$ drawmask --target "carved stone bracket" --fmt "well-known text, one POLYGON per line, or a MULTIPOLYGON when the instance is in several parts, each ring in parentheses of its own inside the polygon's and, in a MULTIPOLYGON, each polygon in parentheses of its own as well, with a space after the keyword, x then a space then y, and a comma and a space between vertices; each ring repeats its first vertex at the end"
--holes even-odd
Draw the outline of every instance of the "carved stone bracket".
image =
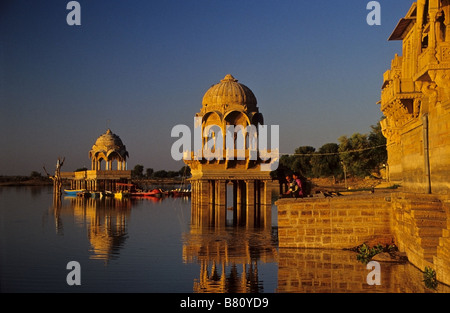
POLYGON ((450 69, 442 69, 438 70, 433 70, 428 72, 430 72, 430 76, 436 84, 438 88, 439 88, 443 91, 440 94, 440 101, 445 101, 450 99, 450 69))

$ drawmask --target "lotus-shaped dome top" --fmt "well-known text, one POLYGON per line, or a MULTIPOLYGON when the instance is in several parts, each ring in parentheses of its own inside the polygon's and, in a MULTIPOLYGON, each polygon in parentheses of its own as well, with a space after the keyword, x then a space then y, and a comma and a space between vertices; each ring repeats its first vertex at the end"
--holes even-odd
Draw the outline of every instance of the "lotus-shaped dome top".
POLYGON ((119 136, 115 134, 109 129, 105 133, 99 136, 89 153, 89 157, 97 156, 99 153, 103 153, 103 154, 108 160, 111 154, 117 154, 120 158, 125 159, 128 155, 126 148, 119 136))
POLYGON ((244 106, 246 111, 248 109, 252 111, 256 110, 257 100, 252 91, 246 86, 238 82, 231 74, 227 74, 221 81, 221 82, 212 86, 205 94, 202 101, 203 110, 204 112, 214 110, 218 111, 227 110, 228 107, 244 106))

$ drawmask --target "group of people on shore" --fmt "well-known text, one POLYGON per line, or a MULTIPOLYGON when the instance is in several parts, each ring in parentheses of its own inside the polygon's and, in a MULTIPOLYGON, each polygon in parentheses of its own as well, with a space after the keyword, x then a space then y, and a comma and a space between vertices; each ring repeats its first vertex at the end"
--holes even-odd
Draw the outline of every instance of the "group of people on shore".
POLYGON ((286 180, 288 185, 288 189, 287 190, 282 196, 284 198, 289 197, 298 198, 302 198, 306 195, 304 191, 302 180, 301 181, 300 176, 298 173, 294 172, 292 175, 288 175, 286 176, 286 180))

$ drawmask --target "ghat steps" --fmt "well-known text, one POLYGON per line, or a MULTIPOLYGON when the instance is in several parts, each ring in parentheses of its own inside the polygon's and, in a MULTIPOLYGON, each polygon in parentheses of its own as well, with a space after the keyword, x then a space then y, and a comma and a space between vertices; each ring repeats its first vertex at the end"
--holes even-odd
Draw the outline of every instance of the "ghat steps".
POLYGON ((408 203, 408 207, 410 208, 413 225, 413 235, 416 239, 419 246, 419 250, 423 255, 424 259, 429 262, 433 263, 433 257, 437 255, 437 249, 440 243, 440 239, 443 235, 443 231, 446 229, 447 223, 447 217, 440 201, 433 200, 424 198, 425 199, 416 199, 408 203))

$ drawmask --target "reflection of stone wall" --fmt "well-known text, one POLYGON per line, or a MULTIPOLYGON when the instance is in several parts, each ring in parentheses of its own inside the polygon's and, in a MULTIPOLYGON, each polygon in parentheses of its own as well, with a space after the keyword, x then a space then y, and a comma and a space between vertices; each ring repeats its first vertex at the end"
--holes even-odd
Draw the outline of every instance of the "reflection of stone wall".
MULTIPOLYGON (((278 285, 276 292, 285 293, 329 293, 368 292, 411 293, 428 292, 423 282, 423 276, 415 267, 410 264, 401 264, 381 263, 381 285, 377 286, 372 286, 367 284, 367 275, 372 271, 366 269, 365 265, 361 263, 355 262, 356 256, 355 252, 329 249, 280 249, 279 254, 278 285)), ((439 284, 438 292, 449 292, 450 288, 439 284)))

